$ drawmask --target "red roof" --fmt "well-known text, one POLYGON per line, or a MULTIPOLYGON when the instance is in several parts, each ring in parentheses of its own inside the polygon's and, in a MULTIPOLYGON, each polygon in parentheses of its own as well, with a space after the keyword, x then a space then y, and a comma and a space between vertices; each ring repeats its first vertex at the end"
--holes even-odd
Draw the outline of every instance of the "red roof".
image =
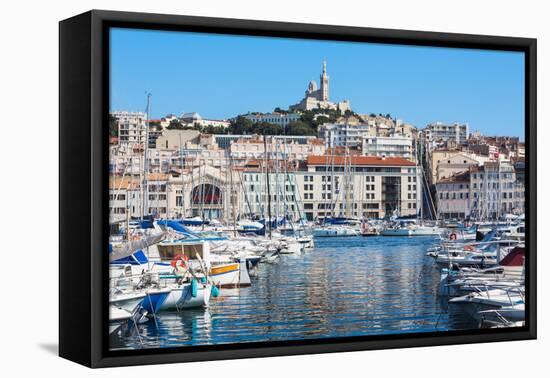
POLYGON ((324 165, 328 164, 341 165, 347 164, 369 166, 415 166, 415 163, 403 158, 390 157, 386 158, 373 156, 339 156, 323 155, 319 156, 309 155, 307 161, 307 165, 324 165))

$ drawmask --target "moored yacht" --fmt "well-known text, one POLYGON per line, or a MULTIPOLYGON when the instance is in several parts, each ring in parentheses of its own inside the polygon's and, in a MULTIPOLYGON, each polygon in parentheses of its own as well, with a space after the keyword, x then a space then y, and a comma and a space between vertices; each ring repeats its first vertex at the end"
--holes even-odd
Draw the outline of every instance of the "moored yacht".
POLYGON ((314 237, 344 237, 359 236, 360 234, 358 230, 349 226, 337 225, 329 225, 331 226, 320 227, 314 228, 312 233, 314 237))

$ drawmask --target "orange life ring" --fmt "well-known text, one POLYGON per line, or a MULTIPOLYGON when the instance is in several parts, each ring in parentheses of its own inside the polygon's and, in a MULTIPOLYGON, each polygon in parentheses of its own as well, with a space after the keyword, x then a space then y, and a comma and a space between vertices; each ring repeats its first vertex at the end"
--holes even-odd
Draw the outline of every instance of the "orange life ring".
POLYGON ((173 259, 170 264, 173 267, 177 269, 187 269, 189 260, 188 256, 187 256, 183 254, 177 254, 173 259))
POLYGON ((450 234, 450 240, 457 240, 457 234, 454 232, 450 234))

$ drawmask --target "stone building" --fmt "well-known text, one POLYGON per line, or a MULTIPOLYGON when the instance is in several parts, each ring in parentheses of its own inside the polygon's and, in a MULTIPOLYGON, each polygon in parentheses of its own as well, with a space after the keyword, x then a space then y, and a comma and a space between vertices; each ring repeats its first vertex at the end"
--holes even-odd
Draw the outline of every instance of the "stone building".
POLYGON ((439 180, 436 185, 436 199, 438 215, 440 218, 447 219, 464 219, 470 215, 471 209, 470 174, 469 170, 439 180))
POLYGON ((161 136, 156 139, 156 146, 158 149, 175 150, 184 148, 188 142, 198 144, 201 133, 197 130, 184 130, 172 129, 170 130, 164 130, 161 136))
POLYGON ((323 64, 323 70, 320 76, 320 87, 318 87, 316 81, 312 80, 309 84, 303 99, 298 104, 292 105, 288 108, 291 110, 306 110, 323 109, 340 110, 342 113, 351 109, 349 101, 345 100, 337 103, 330 102, 329 95, 329 77, 327 73, 326 60, 323 64))
POLYGON ((481 164, 484 160, 474 155, 465 153, 457 153, 452 155, 445 158, 439 160, 435 168, 436 172, 435 183, 437 183, 442 180, 449 178, 461 172, 469 171, 470 167, 476 167, 481 164))

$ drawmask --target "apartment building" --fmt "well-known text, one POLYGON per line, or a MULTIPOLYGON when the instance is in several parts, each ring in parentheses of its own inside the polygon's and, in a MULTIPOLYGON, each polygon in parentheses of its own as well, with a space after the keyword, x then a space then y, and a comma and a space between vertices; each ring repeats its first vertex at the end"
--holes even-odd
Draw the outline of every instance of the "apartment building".
POLYGON ((248 119, 255 123, 265 122, 278 125, 286 129, 291 122, 297 122, 300 118, 300 114, 296 113, 256 113, 252 114, 248 114, 244 115, 244 118, 248 119))
POLYGON ((472 194, 472 216, 479 218, 486 218, 497 219, 508 213, 521 214, 525 212, 525 188, 523 183, 517 179, 514 167, 509 161, 490 161, 481 166, 470 169, 470 187, 472 194))
POLYGON ((306 160, 308 155, 317 155, 324 154, 326 148, 322 141, 312 138, 306 143, 297 143, 290 138, 272 137, 268 137, 264 145, 263 137, 255 138, 245 138, 233 142, 228 149, 230 157, 237 161, 245 161, 248 159, 263 159, 266 157, 269 159, 293 161, 301 161, 306 160))
POLYGON ((270 203, 271 216, 278 219, 285 218, 291 221, 295 221, 302 218, 303 209, 296 181, 296 175, 294 171, 287 169, 281 166, 277 169, 273 169, 273 164, 271 164, 269 176, 269 192, 268 185, 267 174, 263 162, 253 167, 247 167, 242 173, 241 180, 244 197, 241 213, 247 216, 258 216, 264 218, 268 217, 268 207, 270 203))
POLYGON ((436 174, 434 183, 437 183, 442 180, 453 176, 458 173, 468 171, 472 167, 476 167, 486 160, 474 155, 465 153, 456 153, 445 158, 439 159, 435 167, 436 174))
POLYGON ((458 218, 462 219, 470 217, 477 219, 497 219, 506 214, 522 214, 525 210, 525 190, 523 182, 517 178, 514 166, 509 161, 489 161, 483 165, 470 167, 468 171, 458 173, 440 180, 436 184, 438 212, 442 218, 458 218))
POLYGON ((470 215, 471 209, 471 203, 470 178, 470 170, 452 175, 439 180, 436 185, 436 198, 438 217, 445 219, 464 219, 470 215))
POLYGON ((450 124, 445 124, 441 122, 436 122, 427 125, 424 129, 423 132, 426 143, 435 143, 452 141, 459 145, 464 144, 467 142, 469 135, 469 127, 467 123, 462 124, 458 123, 450 124))
POLYGON ((377 136, 364 136, 362 139, 362 154, 366 156, 393 157, 398 157, 414 161, 416 160, 413 148, 413 138, 396 134, 387 137, 377 136))
POLYGON ((302 200, 305 217, 310 220, 333 216, 340 216, 360 218, 380 218, 396 214, 401 216, 416 215, 421 205, 421 186, 415 163, 402 158, 391 158, 360 156, 338 156, 322 155, 320 156, 309 156, 304 168, 296 172, 296 180, 299 196, 302 200))
POLYGON ((147 136, 147 117, 145 112, 137 112, 117 111, 110 114, 117 119, 118 133, 118 143, 127 147, 138 146, 144 146, 147 136))
POLYGON ((319 138, 325 139, 326 146, 332 148, 336 147, 361 148, 363 145, 363 140, 370 136, 369 132, 371 128, 368 124, 335 123, 326 123, 319 126, 318 133, 319 138))

